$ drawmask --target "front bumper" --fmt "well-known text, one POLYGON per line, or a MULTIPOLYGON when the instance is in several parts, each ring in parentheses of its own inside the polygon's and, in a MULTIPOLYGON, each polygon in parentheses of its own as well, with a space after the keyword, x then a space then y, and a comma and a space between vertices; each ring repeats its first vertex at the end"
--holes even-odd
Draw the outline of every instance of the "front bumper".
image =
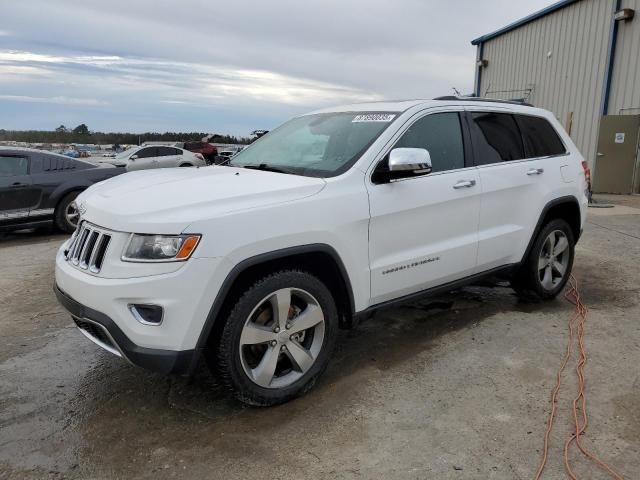
POLYGON ((165 264, 168 272, 152 274, 137 265, 128 265, 129 269, 125 273, 142 270, 143 276, 123 278, 107 278, 89 273, 76 267, 65 259, 66 243, 59 249, 56 259, 55 284, 54 290, 59 301, 71 314, 82 333, 95 343, 114 354, 123 357, 133 364, 164 373, 191 373, 201 353, 198 342, 214 298, 220 286, 223 273, 219 268, 221 261, 216 258, 193 258, 179 265, 165 264), (157 305, 163 307, 163 321, 157 325, 144 324, 130 311, 129 304, 157 305))
POLYGON ((192 371, 197 361, 196 350, 190 350, 176 351, 142 347, 133 343, 115 323, 105 314, 90 308, 78 302, 64 292, 55 283, 54 291, 59 302, 71 315, 81 332, 92 341, 106 350, 129 361, 133 364, 147 369, 164 373, 186 374, 192 371))

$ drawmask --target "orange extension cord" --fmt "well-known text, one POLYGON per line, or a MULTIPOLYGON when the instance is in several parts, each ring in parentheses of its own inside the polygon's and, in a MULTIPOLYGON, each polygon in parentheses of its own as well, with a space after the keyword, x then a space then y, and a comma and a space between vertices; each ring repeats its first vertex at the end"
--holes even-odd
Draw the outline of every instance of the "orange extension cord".
POLYGON ((557 404, 557 396, 561 386, 561 378, 567 364, 572 355, 574 340, 577 334, 579 353, 575 369, 578 380, 578 395, 573 399, 572 410, 575 429, 566 441, 564 447, 564 462, 567 473, 572 480, 578 480, 569 462, 569 452, 571 445, 574 441, 578 448, 584 455, 595 463, 617 480, 623 480, 622 476, 617 473, 603 461, 584 447, 581 442, 581 437, 587 429, 587 418, 586 397, 584 392, 585 384, 584 368, 587 360, 584 339, 584 325, 588 310, 581 300, 577 281, 572 274, 569 283, 570 287, 565 294, 565 299, 575 306, 575 312, 569 321, 569 336, 566 351, 556 376, 556 383, 551 396, 551 411, 549 415, 545 432, 543 454, 535 476, 535 480, 540 480, 547 461, 550 434, 553 426, 557 404))

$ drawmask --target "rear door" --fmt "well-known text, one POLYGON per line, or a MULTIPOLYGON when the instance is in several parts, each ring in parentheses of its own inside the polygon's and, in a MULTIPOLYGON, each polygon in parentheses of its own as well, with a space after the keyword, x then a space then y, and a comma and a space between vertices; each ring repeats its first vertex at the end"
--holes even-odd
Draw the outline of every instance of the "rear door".
POLYGON ((376 182, 376 170, 388 167, 388 151, 379 163, 367 185, 370 202, 370 232, 369 241, 372 303, 376 304, 468 276, 476 271, 477 233, 480 199, 479 172, 471 163, 468 140, 458 111, 439 111, 422 116, 412 122, 395 143, 394 147, 426 148, 430 152, 433 168, 430 174, 403 179, 390 183, 376 182))
POLYGON ((560 168, 562 164, 556 161, 549 162, 549 156, 540 154, 540 139, 535 130, 536 123, 507 111, 496 111, 479 108, 470 108, 467 117, 474 149, 474 158, 479 171, 482 193, 482 203, 480 209, 478 255, 478 268, 484 270, 519 262, 526 249, 542 209, 558 187, 557 182, 561 182, 560 168))
POLYGON ((177 167, 178 165, 179 158, 177 154, 177 149, 170 147, 159 146, 161 147, 157 147, 157 159, 156 157, 157 164, 156 166, 160 168, 166 168, 177 167))
POLYGON ((30 209, 37 205, 38 201, 38 193, 34 188, 29 173, 29 158, 25 155, 0 153, 0 225, 25 221, 28 219, 30 209))

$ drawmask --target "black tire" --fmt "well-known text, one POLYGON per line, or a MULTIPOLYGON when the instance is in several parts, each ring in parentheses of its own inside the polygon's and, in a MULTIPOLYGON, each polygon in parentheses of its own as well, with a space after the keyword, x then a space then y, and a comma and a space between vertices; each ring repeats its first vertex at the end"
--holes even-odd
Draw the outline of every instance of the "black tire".
POLYGON ((528 300, 550 300, 556 297, 564 288, 570 276, 575 254, 575 239, 572 229, 564 219, 554 219, 543 226, 537 236, 529 254, 511 282, 512 286, 521 297, 528 300), (552 232, 561 232, 568 240, 566 266, 562 275, 553 267, 553 275, 557 275, 552 286, 545 286, 541 278, 544 274, 540 268, 541 256, 545 251, 545 243, 552 232))
MULTIPOLYGON (((258 280, 245 290, 232 307, 220 336, 216 355, 208 355, 211 368, 217 371, 224 384, 240 402, 256 406, 269 406, 283 403, 303 394, 313 387, 317 379, 325 370, 334 349, 338 327, 338 314, 334 299, 327 287, 318 279, 309 273, 297 270, 284 270, 266 276, 258 280), (243 367, 240 341, 245 324, 256 308, 263 304, 265 299, 280 289, 300 289, 312 295, 322 310, 324 318, 324 330, 320 350, 310 368, 299 378, 289 385, 277 388, 266 388, 255 383, 243 367)), ((279 360, 286 354, 277 353, 279 360)), ((261 344, 264 348, 269 349, 268 344, 261 344)), ((290 322, 296 322, 294 317, 290 322)), ((274 350, 282 347, 276 346, 274 350)))
POLYGON ((80 191, 74 191, 66 194, 58 204, 55 210, 54 217, 54 222, 56 227, 61 231, 67 233, 71 233, 75 230, 76 226, 75 224, 71 223, 67 217, 66 213, 69 206, 76 198, 79 195, 80 191))

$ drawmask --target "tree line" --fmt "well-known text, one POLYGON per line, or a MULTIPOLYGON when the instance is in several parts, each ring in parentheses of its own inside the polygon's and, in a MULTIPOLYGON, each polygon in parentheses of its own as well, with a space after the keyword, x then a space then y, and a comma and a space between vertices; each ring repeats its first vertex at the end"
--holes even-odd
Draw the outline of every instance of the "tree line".
POLYGON ((0 141, 11 141, 35 143, 56 143, 69 144, 73 143, 84 144, 116 144, 125 145, 143 143, 147 141, 198 141, 205 137, 210 136, 209 143, 246 144, 250 143, 254 138, 246 137, 238 137, 230 135, 212 134, 201 132, 146 132, 141 134, 113 132, 91 132, 85 123, 71 129, 61 125, 52 131, 36 130, 10 130, 0 129, 0 141))

